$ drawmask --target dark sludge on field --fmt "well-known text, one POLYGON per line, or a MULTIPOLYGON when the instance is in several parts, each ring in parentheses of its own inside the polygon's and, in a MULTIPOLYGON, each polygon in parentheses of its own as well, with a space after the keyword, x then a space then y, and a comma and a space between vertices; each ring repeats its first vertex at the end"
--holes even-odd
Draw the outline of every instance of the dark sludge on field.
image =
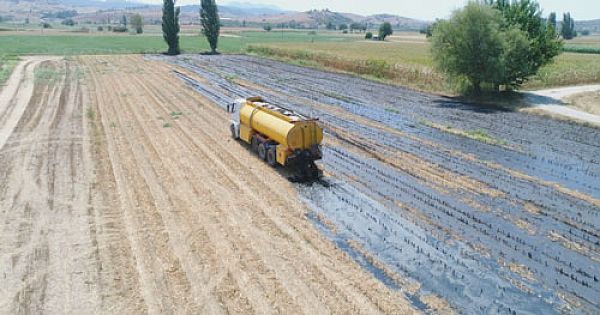
POLYGON ((404 289, 374 262, 378 261, 408 283, 420 283, 418 291, 405 292, 416 307, 421 307, 419 297, 429 294, 439 295, 462 313, 540 314, 600 312, 600 189, 599 130, 568 123, 549 121, 545 118, 502 110, 482 109, 450 99, 338 74, 313 70, 248 56, 185 56, 168 59, 154 56, 172 63, 201 78, 202 82, 182 73, 174 73, 192 88, 222 107, 238 98, 260 95, 275 103, 281 103, 302 114, 320 118, 327 132, 322 167, 328 176, 325 180, 308 185, 298 185, 298 191, 312 210, 308 215, 309 220, 339 247, 388 286, 404 289), (490 138, 499 140, 494 144, 475 140, 447 130, 485 130, 490 138), (324 217, 334 226, 335 234, 317 218, 324 217))

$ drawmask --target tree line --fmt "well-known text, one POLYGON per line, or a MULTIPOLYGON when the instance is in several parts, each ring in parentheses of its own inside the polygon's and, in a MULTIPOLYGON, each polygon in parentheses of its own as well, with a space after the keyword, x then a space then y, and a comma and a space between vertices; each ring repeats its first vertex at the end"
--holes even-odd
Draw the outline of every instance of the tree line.
MULTIPOLYGON (((179 43, 180 37, 179 38, 180 26, 179 21, 180 9, 176 4, 176 0, 163 0, 163 8, 162 23, 163 37, 168 46, 167 55, 179 55, 181 51, 179 43)), ((218 8, 215 0, 201 0, 200 17, 202 28, 202 33, 208 40, 211 50, 211 54, 217 54, 218 40, 221 26, 218 12, 218 8)))

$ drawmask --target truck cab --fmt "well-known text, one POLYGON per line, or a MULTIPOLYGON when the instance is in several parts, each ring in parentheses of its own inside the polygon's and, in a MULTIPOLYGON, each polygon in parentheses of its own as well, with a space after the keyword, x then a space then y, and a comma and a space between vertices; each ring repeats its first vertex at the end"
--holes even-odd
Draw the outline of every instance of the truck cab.
POLYGON ((227 106, 228 113, 230 113, 230 130, 232 138, 236 140, 240 139, 240 110, 242 106, 246 103, 246 99, 237 99, 227 106))

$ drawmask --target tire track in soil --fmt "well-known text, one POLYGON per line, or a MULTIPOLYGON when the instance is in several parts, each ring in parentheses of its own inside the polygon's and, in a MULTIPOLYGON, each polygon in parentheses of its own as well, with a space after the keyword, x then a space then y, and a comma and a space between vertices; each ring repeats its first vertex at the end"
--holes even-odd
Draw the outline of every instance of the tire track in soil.
POLYGON ((88 72, 87 81, 83 93, 84 97, 89 103, 87 110, 95 114, 88 124, 92 138, 92 149, 95 178, 90 188, 91 206, 89 207, 92 236, 92 243, 95 252, 99 259, 96 263, 97 275, 99 279, 98 290, 101 294, 102 300, 102 309, 110 313, 147 313, 148 309, 141 294, 140 281, 132 248, 125 219, 126 215, 120 205, 116 181, 108 150, 107 133, 102 125, 103 120, 96 97, 98 92, 94 84, 89 83, 94 79, 92 74, 88 72))
MULTIPOLYGON (((132 130, 139 131, 147 131, 142 129, 142 125, 137 117, 131 119, 131 114, 129 111, 129 107, 125 107, 121 106, 123 107, 119 107, 121 112, 121 116, 129 117, 128 121, 131 122, 135 121, 136 122, 135 126, 133 125, 130 126, 132 130)), ((144 141, 145 151, 147 155, 150 155, 155 158, 158 158, 156 152, 151 152, 155 150, 153 146, 149 150, 148 147, 152 146, 148 144, 148 140, 144 133, 141 133, 141 135, 136 135, 140 139, 144 139, 139 141, 144 141)), ((130 78, 130 76, 125 75, 124 78, 131 82, 132 89, 131 89, 126 92, 122 92, 122 90, 115 90, 121 93, 130 95, 130 93, 136 93, 136 89, 133 88, 133 79, 130 78)), ((164 204, 159 208, 167 210, 164 215, 168 216, 168 212, 173 212, 172 205, 168 204, 164 204)), ((153 177, 145 180, 153 180, 155 183, 160 181, 156 178, 157 174, 146 175, 153 177)), ((208 242, 205 240, 194 240, 193 243, 198 244, 203 244, 208 242)), ((169 233, 172 234, 177 233, 177 229, 170 229, 169 233)), ((187 270, 187 274, 192 275, 195 273, 191 270, 187 270)), ((162 199, 165 199, 164 192, 160 191, 162 199)), ((204 235, 208 234, 204 231, 201 231, 200 235, 204 235)), ((166 180, 165 183, 174 182, 173 180, 166 180)), ((157 168, 155 171, 156 173, 161 172, 157 168)), ((198 252, 198 248, 192 249, 196 252, 198 252)), ((155 189, 154 194, 159 194, 155 189)), ((179 241, 182 241, 181 236, 179 236, 179 241)), ((123 125, 122 120, 118 124, 123 125)), ((208 282, 208 280, 200 281, 201 282, 208 282)), ((159 160, 159 164, 162 164, 160 158, 159 160)), ((133 99, 132 102, 136 102, 136 99, 133 99)), ((195 260, 198 262, 200 261, 197 259, 195 260)), ((170 226, 174 226, 171 223, 170 226)), ((122 117, 117 117, 118 119, 122 117)), ((165 221, 169 221, 168 219, 165 221)))
MULTIPOLYGON (((179 259, 172 253, 169 243, 169 238, 148 187, 148 183, 144 179, 143 166, 138 167, 140 156, 134 152, 139 149, 139 145, 132 141, 130 133, 126 132, 122 134, 108 134, 108 143, 111 160, 114 168, 117 187, 117 191, 124 192, 120 194, 121 204, 125 217, 128 234, 136 260, 137 267, 142 283, 141 288, 143 297, 150 313, 172 313, 185 310, 190 306, 197 309, 197 305, 190 305, 189 283, 180 270, 179 259), (114 153, 123 151, 123 155, 114 153)), ((108 126, 107 120, 110 113, 116 114, 125 111, 127 104, 115 94, 120 90, 115 80, 102 80, 95 77, 96 73, 95 69, 88 69, 89 75, 93 78, 98 104, 103 120, 103 126, 106 131, 108 126), (103 84, 107 86, 106 90, 101 90, 103 84)))
POLYGON ((89 249, 90 239, 87 229, 87 169, 90 165, 89 153, 84 150, 83 108, 79 86, 72 81, 73 70, 70 63, 54 58, 38 57, 34 62, 24 61, 28 73, 20 83, 25 90, 32 88, 31 96, 23 92, 17 99, 24 102, 24 107, 12 113, 16 121, 6 144, 0 152, 0 162, 7 171, 1 182, 0 205, 2 209, 3 223, 1 230, 0 265, 3 278, 0 294, 0 311, 8 313, 89 313, 97 310, 97 296, 92 284, 94 271, 90 268, 89 249), (59 77, 52 81, 34 80, 33 72, 42 65, 56 71, 59 77))
MULTIPOLYGON (((364 273, 346 257, 338 252, 313 229, 303 216, 304 211, 300 205, 290 206, 289 194, 282 194, 283 199, 265 197, 273 190, 260 193, 260 188, 274 179, 263 172, 268 169, 261 165, 248 174, 245 165, 251 157, 238 146, 234 146, 236 154, 232 154, 229 145, 214 141, 216 135, 221 139, 227 139, 227 133, 220 128, 228 123, 221 113, 196 96, 186 99, 180 96, 179 101, 186 106, 183 110, 191 113, 189 123, 187 114, 169 128, 163 128, 156 114, 168 115, 169 109, 162 104, 171 104, 177 95, 159 93, 160 87, 144 74, 121 74, 131 86, 113 85, 106 89, 121 97, 112 104, 102 103, 106 110, 101 108, 104 128, 116 123, 115 129, 123 129, 116 138, 130 138, 124 146, 111 151, 114 163, 122 164, 113 156, 130 153, 145 163, 143 174, 137 175, 156 184, 147 184, 155 195, 147 197, 157 203, 166 232, 174 239, 192 238, 192 242, 182 243, 174 241, 174 246, 190 247, 208 241, 219 255, 219 260, 208 263, 218 264, 224 260, 228 270, 223 281, 213 280, 221 291, 215 293, 231 312, 240 306, 233 297, 246 288, 239 281, 248 281, 242 270, 252 270, 250 284, 263 286, 258 295, 250 293, 242 295, 256 309, 298 312, 290 299, 293 295, 299 303, 316 294, 319 303, 305 305, 299 304, 305 314, 316 309, 335 313, 361 310, 370 314, 377 310, 388 312, 409 311, 407 304, 401 294, 391 293, 376 280, 364 273), (200 121, 202 126, 213 126, 211 134, 195 126, 200 121), (356 297, 355 301, 345 300, 345 294, 356 297), (206 232, 198 233, 198 228, 205 228, 206 232), (341 270, 344 276, 337 275, 341 270)), ((192 277, 190 260, 196 258, 183 256, 181 249, 175 249, 188 277, 192 277)), ((119 65, 119 71, 127 73, 127 62, 141 62, 128 58, 126 62, 116 59, 102 60, 100 64, 112 62, 119 65)), ((168 69, 153 66, 156 80, 168 78, 168 69)), ((203 248, 191 248, 192 253, 203 253, 203 248)), ((170 80, 176 86, 180 82, 171 76, 170 80)), ((89 65, 95 62, 88 59, 83 62, 89 65)), ((100 74, 107 69, 97 69, 100 74)), ((192 287, 199 285, 192 280, 192 287)))

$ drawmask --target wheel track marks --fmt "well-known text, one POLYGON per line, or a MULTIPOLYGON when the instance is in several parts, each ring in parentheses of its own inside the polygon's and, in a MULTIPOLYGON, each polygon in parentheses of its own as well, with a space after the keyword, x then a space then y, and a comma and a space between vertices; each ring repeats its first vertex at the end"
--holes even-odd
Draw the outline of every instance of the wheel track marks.
POLYGON ((92 140, 90 145, 94 163, 93 170, 88 170, 96 175, 90 188, 90 226, 95 254, 98 258, 96 263, 98 282, 98 290, 101 294, 101 308, 108 313, 147 313, 147 309, 141 294, 139 276, 135 268, 135 262, 124 222, 124 216, 118 200, 113 169, 109 155, 106 134, 102 124, 102 120, 97 101, 92 97, 96 92, 94 84, 85 84, 82 92, 83 98, 91 106, 87 109, 95 112, 96 116, 83 126, 91 131, 84 133, 90 135, 92 140))
MULTIPOLYGON (((136 259, 139 274, 143 283, 142 287, 144 299, 151 313, 175 312, 190 306, 189 283, 181 273, 179 261, 170 249, 168 235, 165 231, 164 223, 154 203, 147 183, 144 179, 143 166, 136 167, 140 162, 140 145, 133 141, 130 134, 126 132, 122 134, 113 134, 108 136, 109 151, 114 169, 118 191, 127 192, 120 195, 122 206, 125 212, 129 236, 136 259), (132 152, 120 156, 119 152, 123 153, 132 152), (125 165, 133 166, 125 169, 125 165), (150 252, 158 256, 153 257, 150 252)), ((98 104, 112 107, 108 112, 115 113, 121 113, 119 109, 128 106, 121 99, 113 94, 120 89, 116 84, 108 79, 101 82, 109 82, 107 91, 95 90, 98 97, 98 104)), ((94 71, 90 71, 95 88, 102 86, 94 71)), ((103 112, 103 124, 105 129, 109 126, 107 114, 103 112)))

